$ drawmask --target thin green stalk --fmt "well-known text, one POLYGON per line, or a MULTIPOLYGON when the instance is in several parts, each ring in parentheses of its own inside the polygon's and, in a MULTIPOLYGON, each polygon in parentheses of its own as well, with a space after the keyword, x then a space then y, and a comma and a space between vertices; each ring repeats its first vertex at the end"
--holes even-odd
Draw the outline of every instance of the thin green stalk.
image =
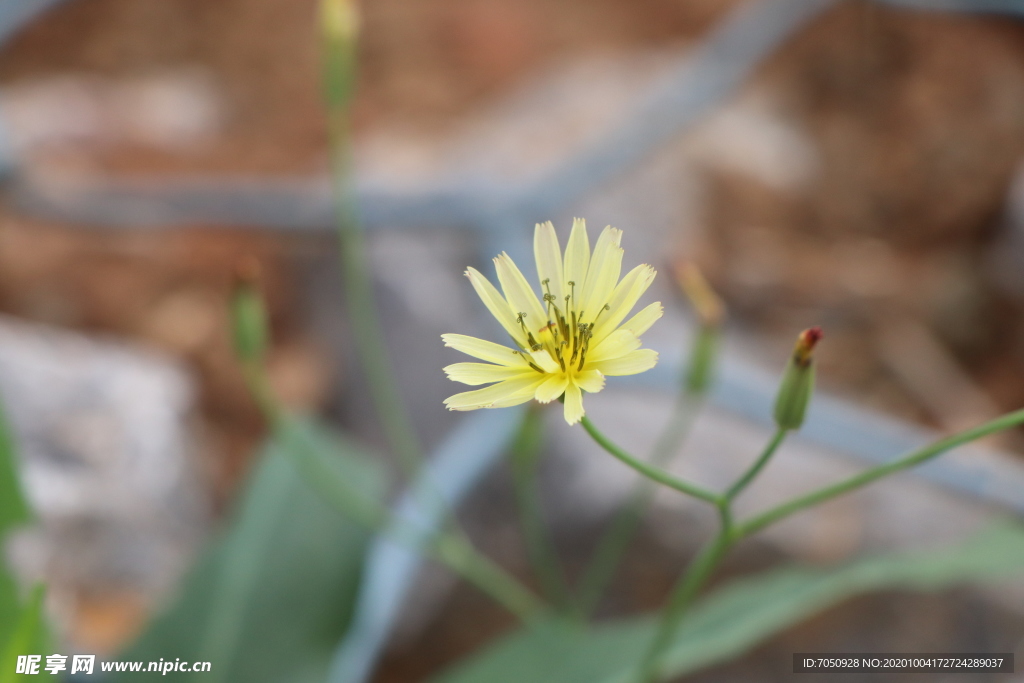
POLYGON ((658 629, 639 666, 637 679, 638 683, 653 683, 659 679, 664 654, 675 637, 686 613, 698 593, 735 542, 735 537, 729 502, 724 500, 717 505, 721 519, 721 527, 714 539, 700 551, 674 589, 659 624, 658 629))
POLYGON ((547 613, 547 607, 528 590, 487 557, 482 555, 462 537, 454 534, 437 534, 428 547, 433 557, 501 604, 525 623, 535 622, 547 613))
POLYGON ((790 515, 864 486, 886 476, 917 465, 964 444, 1003 430, 1024 424, 1024 409, 1007 414, 979 426, 945 438, 915 451, 892 462, 872 468, 845 480, 802 496, 771 509, 739 525, 736 532, 740 536, 748 536, 765 527, 790 515))
POLYGON ((597 443, 609 453, 625 464, 651 480, 690 496, 718 505, 722 499, 720 495, 674 476, 660 468, 641 461, 620 448, 599 431, 585 415, 581 421, 583 427, 597 443))
POLYGON ((785 438, 788 433, 787 429, 779 427, 765 448, 760 456, 736 482, 725 492, 725 499, 732 501, 743 490, 750 484, 772 457, 785 438))
POLYGON ((337 226, 344 289, 357 352, 366 373, 370 394, 385 433, 407 476, 411 478, 420 467, 422 454, 387 355, 385 339, 374 300, 363 231, 359 223, 351 182, 351 141, 350 107, 355 89, 356 37, 356 18, 351 3, 335 0, 324 0, 324 92, 327 109, 337 226))
POLYGON ((543 435, 543 425, 542 412, 532 407, 525 412, 518 434, 512 445, 510 462, 516 498, 528 556, 532 566, 540 581, 544 594, 553 604, 564 605, 568 598, 568 589, 557 555, 546 529, 538 487, 538 464, 543 435))
MULTIPOLYGON (((371 506, 353 496, 345 487, 337 485, 336 479, 325 475, 312 459, 288 449, 287 453, 300 473, 315 491, 340 512, 377 533, 386 533, 399 542, 422 551, 457 574, 489 596, 525 622, 534 621, 547 612, 546 606, 518 581, 480 552, 459 531, 449 528, 440 530, 425 542, 412 526, 383 506, 371 506)), ((279 428, 288 417, 274 394, 261 361, 242 359, 242 367, 251 392, 272 428, 279 428)))
MULTIPOLYGON (((627 502, 617 513, 606 531, 599 540, 595 552, 580 581, 579 598, 574 612, 579 619, 586 619, 596 608, 621 563, 656 489, 656 484, 645 477, 633 489, 627 502)), ((653 449, 648 462, 660 467, 677 453, 691 430, 703 396, 684 392, 679 394, 673 413, 653 449)))

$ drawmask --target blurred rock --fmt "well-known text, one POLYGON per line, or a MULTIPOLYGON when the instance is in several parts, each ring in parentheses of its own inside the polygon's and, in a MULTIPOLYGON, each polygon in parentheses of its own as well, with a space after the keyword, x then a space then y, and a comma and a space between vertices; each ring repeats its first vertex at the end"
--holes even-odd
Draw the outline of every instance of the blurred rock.
POLYGON ((78 617, 77 601, 98 593, 112 593, 132 604, 145 604, 169 589, 182 573, 206 527, 209 510, 205 487, 192 460, 197 444, 190 426, 195 397, 193 381, 181 366, 162 355, 51 328, 0 317, 0 392, 13 429, 24 485, 39 522, 13 538, 10 556, 25 580, 45 580, 66 634, 78 617))
POLYGON ((220 97, 208 73, 196 69, 172 71, 155 75, 117 80, 91 75, 63 75, 6 85, 0 97, 0 110, 14 151, 25 158, 56 151, 64 153, 77 146, 107 147, 115 145, 147 146, 173 151, 195 147, 209 140, 219 129, 222 117, 220 97))

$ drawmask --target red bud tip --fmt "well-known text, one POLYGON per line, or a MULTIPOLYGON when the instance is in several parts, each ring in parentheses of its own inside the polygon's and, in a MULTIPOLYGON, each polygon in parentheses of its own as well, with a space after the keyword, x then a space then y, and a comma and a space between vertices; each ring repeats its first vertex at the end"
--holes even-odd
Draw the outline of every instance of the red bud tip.
POLYGON ((809 363, 814 348, 823 337, 823 330, 816 326, 803 331, 799 336, 794 351, 794 360, 801 365, 805 365, 809 363))

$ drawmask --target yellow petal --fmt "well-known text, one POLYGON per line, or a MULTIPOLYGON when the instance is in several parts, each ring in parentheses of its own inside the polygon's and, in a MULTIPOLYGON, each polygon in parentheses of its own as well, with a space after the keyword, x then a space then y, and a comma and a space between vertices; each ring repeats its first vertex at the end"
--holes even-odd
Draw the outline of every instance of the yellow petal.
POLYGON ((648 330, 654 322, 661 318, 663 314, 663 308, 660 302, 656 302, 647 306, 620 327, 630 331, 638 337, 648 330))
POLYGON ((658 359, 658 353, 650 349, 639 349, 624 355, 591 363, 587 361, 587 367, 598 370, 604 375, 615 376, 638 374, 654 367, 658 359))
POLYGON ((607 337, 589 351, 586 358, 586 367, 593 367, 593 362, 619 357, 640 348, 641 342, 638 337, 628 330, 620 328, 607 337))
POLYGON ((570 381, 565 388, 564 411, 564 418, 569 425, 573 425, 580 421, 585 413, 582 402, 582 393, 579 387, 570 381))
POLYGON ((561 372, 561 367, 557 361, 553 358, 547 350, 543 349, 531 353, 530 355, 535 364, 539 366, 545 373, 557 373, 561 372))
POLYGON ((563 265, 561 249, 552 223, 549 221, 545 223, 536 225, 534 239, 534 251, 539 281, 541 284, 543 293, 549 293, 554 296, 556 304, 564 314, 565 310, 563 288, 563 265), (547 290, 544 289, 544 281, 548 281, 547 290))
POLYGON ((648 289, 656 274, 653 268, 646 264, 641 264, 629 272, 618 284, 609 297, 609 309, 597 320, 593 334, 593 341, 598 342, 614 330, 627 316, 644 292, 648 289))
POLYGON ((457 334, 443 334, 441 337, 446 346, 479 359, 505 366, 519 368, 525 371, 529 366, 518 350, 470 336, 457 334))
POLYGON ((588 369, 574 375, 574 382, 582 389, 590 393, 596 393, 602 390, 605 384, 605 378, 603 374, 597 370, 588 368, 588 369))
POLYGON ((533 375, 506 380, 485 388, 457 394, 450 397, 444 401, 449 410, 455 410, 464 411, 482 408, 505 407, 525 402, 531 399, 537 387, 544 381, 544 377, 535 373, 533 375))
POLYGON ((570 304, 577 312, 582 304, 582 296, 590 260, 590 248, 586 230, 586 225, 584 219, 574 219, 573 227, 567 245, 564 260, 565 295, 571 295, 575 298, 570 304), (569 286, 570 281, 575 286, 569 286))
POLYGON ((450 365, 443 369, 450 380, 470 385, 479 385, 502 381, 521 376, 526 377, 532 375, 535 379, 539 377, 538 373, 529 367, 523 368, 514 368, 484 363, 463 362, 450 365))
POLYGON ((597 241, 588 270, 584 291, 582 309, 585 313, 584 320, 589 322, 597 319, 602 308, 607 304, 620 276, 623 251, 620 246, 622 232, 608 225, 602 232, 597 241))
POLYGON ((540 304, 535 293, 516 265, 508 255, 504 252, 494 259, 499 281, 508 303, 514 310, 517 316, 523 314, 526 327, 536 335, 548 322, 547 316, 540 304))
POLYGON ((519 405, 527 402, 533 399, 535 394, 536 389, 540 382, 536 382, 514 393, 510 394, 504 398, 496 401, 488 407, 491 408, 501 408, 519 405))
POLYGON ((471 267, 467 269, 466 274, 477 293, 485 305, 506 331, 520 346, 527 347, 526 337, 516 319, 517 315, 497 290, 479 271, 471 267))
POLYGON ((548 403, 562 395, 568 384, 568 378, 563 374, 549 376, 536 390, 535 395, 536 400, 541 403, 548 403))

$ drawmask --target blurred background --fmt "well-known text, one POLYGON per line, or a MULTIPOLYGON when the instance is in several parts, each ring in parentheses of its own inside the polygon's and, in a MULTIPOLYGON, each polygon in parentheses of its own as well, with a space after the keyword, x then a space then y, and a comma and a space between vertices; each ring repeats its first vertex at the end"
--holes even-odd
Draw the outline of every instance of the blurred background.
MULTIPOLYGON (((1011 16, 929 11, 864 1, 818 2, 814 12, 779 2, 779 40, 733 90, 708 97, 649 154, 626 160, 562 204, 539 203, 482 230, 458 206, 463 190, 483 205, 559 170, 575 155, 599 168, 587 151, 641 120, 648 100, 742 3, 737 0, 376 0, 364 3, 355 122, 356 174, 371 230, 369 257, 398 375, 422 440, 434 445, 459 421, 440 404, 452 392, 440 369, 457 358, 440 347, 440 332, 492 334, 460 272, 505 248, 523 261, 534 221, 552 219, 564 235, 574 214, 624 229, 627 266, 650 261, 662 274, 655 294, 670 310, 650 336, 669 364, 683 355, 690 319, 669 275, 678 259, 695 260, 729 306, 729 356, 775 373, 782 366, 797 331, 816 323, 826 329, 818 377, 823 390, 854 404, 915 425, 950 432, 1024 404, 1024 22, 1011 16), (454 210, 427 203, 388 214, 388 197, 449 197, 454 210)), ((347 336, 326 192, 327 142, 321 105, 316 1, 307 0, 65 0, 13 33, 0 50, 0 128, 8 168, 0 211, 0 384, 21 445, 26 483, 42 522, 13 540, 9 553, 22 575, 46 577, 61 636, 83 651, 114 652, 132 637, 173 586, 226 507, 265 429, 232 355, 226 310, 235 264, 252 254, 262 262, 273 327, 272 379, 289 405, 329 415, 370 442, 383 444, 347 336)), ((950 596, 889 594, 856 599, 778 637, 743 660, 693 680, 788 680, 792 651, 1009 651, 1024 634, 1024 602, 963 590, 950 596)), ((740 574, 791 557, 827 564, 865 550, 950 535, 990 516, 990 507, 922 484, 902 483, 833 507, 821 519, 740 549, 725 574, 740 574)), ((437 570, 424 572, 376 681, 417 681, 509 627, 501 611, 437 570)), ((554 420, 552 458, 544 470, 551 517, 570 572, 632 480, 554 420)), ((667 499, 660 502, 603 611, 618 615, 656 606, 708 520, 667 499), (693 532, 666 532, 661 520, 693 521, 693 532)), ((756 450, 763 428, 734 415, 737 399, 726 394, 693 439, 694 472, 724 480, 756 450)), ((526 571, 505 474, 495 470, 465 505, 466 524, 488 551, 518 572, 526 571)), ((594 410, 614 434, 639 439, 667 413, 668 398, 648 386, 595 397, 594 410)), ((858 467, 832 444, 801 443, 780 465, 767 500, 858 467)), ((991 449, 1014 452, 1024 441, 1014 432, 988 441, 991 449)))

